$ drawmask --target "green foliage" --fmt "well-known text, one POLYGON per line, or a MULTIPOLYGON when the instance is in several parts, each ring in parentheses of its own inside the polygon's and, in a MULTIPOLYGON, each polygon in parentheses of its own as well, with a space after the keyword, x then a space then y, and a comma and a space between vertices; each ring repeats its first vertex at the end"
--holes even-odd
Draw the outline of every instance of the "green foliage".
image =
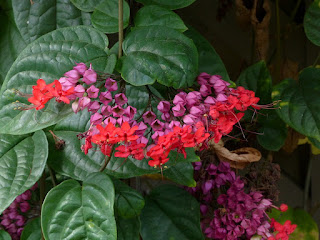
POLYGON ((280 108, 276 110, 282 120, 297 131, 304 135, 320 140, 320 91, 319 87, 320 83, 320 69, 312 68, 305 68, 300 74, 298 83, 292 79, 286 79, 274 87, 273 94, 273 100, 281 100, 280 104, 280 108))
POLYGON ((140 240, 140 221, 138 217, 127 219, 117 216, 116 215, 117 229, 117 240, 140 240))
POLYGON ((197 51, 192 41, 176 30, 163 26, 158 26, 156 27, 146 27, 136 28, 128 34, 123 44, 123 50, 125 55, 122 59, 120 70, 122 76, 126 81, 135 86, 139 86, 156 83, 156 81, 166 86, 171 86, 175 88, 180 88, 190 86, 192 85, 197 74, 197 68, 198 64, 197 55, 197 51))
POLYGON ((314 44, 318 46, 320 46, 320 1, 318 0, 313 1, 306 11, 304 18, 304 28, 306 35, 310 41, 314 44))
POLYGON ((5 231, 4 230, 0 230, 0 240, 11 240, 11 238, 9 234, 5 231))
POLYGON ((165 8, 172 10, 186 7, 190 5, 197 0, 177 0, 173 1, 171 0, 137 0, 137 2, 140 2, 144 4, 145 5, 158 5, 165 8))
POLYGON ((191 163, 181 162, 180 162, 164 171, 163 175, 167 178, 179 184, 190 187, 194 187, 196 186, 196 182, 194 181, 193 176, 194 171, 193 167, 191 163))
POLYGON ((83 182, 82 187, 76 180, 69 180, 65 181, 53 189, 48 193, 42 206, 41 222, 43 233, 45 239, 54 239, 58 240, 67 239, 106 239, 117 240, 116 223, 114 217, 114 198, 115 196, 113 183, 109 177, 102 173, 94 173, 89 175, 87 179, 83 182))
POLYGON ((212 46, 201 34, 191 27, 189 27, 189 30, 185 32, 186 36, 192 39, 197 48, 199 54, 198 55, 198 67, 199 73, 204 72, 208 73, 209 74, 218 75, 222 76, 223 80, 224 80, 231 83, 231 87, 235 87, 235 83, 231 81, 228 74, 224 64, 223 63, 220 57, 212 46))
POLYGON ((41 231, 41 224, 40 217, 35 219, 34 219, 27 223, 27 225, 25 225, 24 229, 21 235, 20 240, 37 240, 41 239, 42 234, 41 231))
POLYGON ((6 135, 0 135, 0 170, 1 174, 0 181, 1 186, 0 191, 0 214, 13 202, 16 197, 26 191, 36 183, 42 174, 43 170, 44 170, 48 155, 48 144, 45 135, 43 131, 38 131, 31 136, 29 135, 18 136, 6 135))
MULTIPOLYGON (((99 30, 106 33, 114 33, 118 32, 118 18, 119 20, 118 13, 118 0, 106 0, 108 1, 103 1, 97 6, 96 7, 91 17, 91 20, 94 27, 99 30)), ((128 3, 124 0, 123 1, 123 27, 125 28, 128 26, 130 14, 130 9, 128 3)))
POLYGON ((182 32, 186 31, 188 29, 185 25, 181 18, 176 14, 174 12, 162 7, 154 5, 149 5, 140 9, 137 13, 135 17, 135 26, 137 27, 158 26, 164 26, 172 28, 182 32))
POLYGON ((38 111, 27 111, 13 110, 20 105, 14 102, 17 100, 27 104, 26 98, 16 95, 13 89, 16 89, 24 93, 31 93, 31 86, 36 84, 36 80, 40 78, 50 82, 62 76, 64 72, 71 70, 75 62, 82 62, 91 63, 95 66, 95 70, 112 72, 114 68, 116 59, 113 55, 109 57, 106 54, 108 43, 108 38, 102 33, 90 27, 80 26, 77 27, 63 28, 50 32, 32 43, 20 54, 16 61, 12 66, 6 78, 1 90, 0 113, 1 117, 0 122, 0 133, 9 134, 23 134, 32 132, 52 125, 64 118, 71 112, 70 106, 53 102, 44 110, 38 111))
POLYGON ((141 214, 141 234, 143 239, 151 239, 155 240, 172 239, 187 240, 191 239, 196 240, 200 240, 204 239, 201 231, 199 222, 200 216, 199 204, 189 193, 178 187, 171 185, 162 185, 152 191, 150 195, 146 199, 146 204, 141 214))
POLYGON ((103 0, 70 0, 76 7, 82 11, 86 12, 90 12, 94 11, 94 10, 103 0))

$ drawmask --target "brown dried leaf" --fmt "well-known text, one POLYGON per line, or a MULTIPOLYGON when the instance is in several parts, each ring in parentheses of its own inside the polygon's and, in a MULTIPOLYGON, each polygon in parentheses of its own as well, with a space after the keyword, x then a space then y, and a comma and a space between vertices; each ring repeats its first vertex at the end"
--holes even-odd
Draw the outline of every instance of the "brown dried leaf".
POLYGON ((299 139, 301 139, 305 138, 305 136, 295 131, 294 129, 290 128, 288 129, 288 133, 284 146, 281 148, 288 153, 292 153, 297 147, 298 145, 299 139))
POLYGON ((229 163, 231 167, 238 169, 242 169, 252 162, 256 162, 260 160, 261 158, 261 154, 257 149, 249 147, 242 148, 232 151, 230 151, 226 148, 218 144, 213 143, 211 146, 213 147, 220 161, 228 162, 229 163))

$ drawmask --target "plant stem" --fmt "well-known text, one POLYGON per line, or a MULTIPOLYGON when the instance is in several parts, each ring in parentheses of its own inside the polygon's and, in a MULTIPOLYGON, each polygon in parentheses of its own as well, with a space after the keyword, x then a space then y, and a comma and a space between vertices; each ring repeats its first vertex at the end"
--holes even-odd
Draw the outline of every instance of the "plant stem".
POLYGON ((52 183, 54 187, 57 186, 57 181, 54 171, 47 165, 49 172, 52 183))
POLYGON ((302 0, 298 0, 292 13, 290 17, 292 21, 293 21, 298 10, 300 5, 301 5, 302 0))
POLYGON ((320 53, 318 53, 318 55, 316 59, 313 64, 313 67, 317 67, 316 66, 320 59, 320 53))
POLYGON ((119 9, 118 16, 119 14, 118 23, 118 24, 119 29, 118 27, 119 34, 118 32, 119 42, 118 57, 120 58, 122 55, 122 51, 123 35, 123 0, 118 0, 118 5, 119 9))
POLYGON ((105 156, 105 160, 104 163, 99 170, 99 172, 103 172, 107 166, 110 161, 114 151, 115 147, 115 145, 113 145, 113 146, 110 153, 110 158, 109 156, 105 156))

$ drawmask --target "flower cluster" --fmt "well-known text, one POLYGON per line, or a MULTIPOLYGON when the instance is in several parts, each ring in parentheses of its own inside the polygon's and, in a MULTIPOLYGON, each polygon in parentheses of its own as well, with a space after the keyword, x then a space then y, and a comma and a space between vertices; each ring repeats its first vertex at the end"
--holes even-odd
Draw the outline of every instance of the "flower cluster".
POLYGON ((288 240, 291 233, 293 233, 297 226, 296 224, 292 224, 290 220, 287 220, 283 225, 275 221, 275 219, 271 219, 271 227, 275 230, 273 231, 278 232, 275 236, 271 236, 267 239, 270 240, 288 240))
POLYGON ((32 194, 32 193, 37 187, 37 185, 34 185, 33 187, 17 197, 6 210, 4 210, 0 218, 1 220, 1 224, 4 228, 11 236, 13 240, 17 240, 20 239, 20 236, 23 230, 23 228, 29 218, 30 213, 31 209, 30 202, 32 194))
POLYGON ((280 227, 281 224, 274 221, 270 223, 266 211, 273 207, 283 211, 287 211, 287 207, 284 203, 278 208, 272 205, 271 200, 265 199, 261 193, 257 191, 246 191, 244 182, 231 170, 228 163, 222 162, 217 166, 211 162, 202 166, 202 162, 194 163, 195 169, 195 177, 198 178, 196 187, 187 189, 190 193, 198 199, 200 203, 200 209, 202 216, 201 226, 206 237, 212 239, 239 239, 244 236, 248 239, 255 235, 259 235, 264 239, 273 239, 273 231, 280 231, 276 235, 275 239, 284 239, 284 232, 288 235, 292 233, 296 225, 291 225, 290 221, 285 225, 291 227, 280 227), (280 234, 283 238, 277 238, 280 234))

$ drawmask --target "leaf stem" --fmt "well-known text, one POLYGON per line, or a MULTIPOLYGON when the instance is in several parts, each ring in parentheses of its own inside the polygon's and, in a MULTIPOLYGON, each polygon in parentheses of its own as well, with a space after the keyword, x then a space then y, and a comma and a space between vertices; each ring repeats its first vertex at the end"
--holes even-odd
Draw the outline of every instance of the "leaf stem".
POLYGON ((276 0, 276 20, 277 38, 277 43, 276 60, 276 82, 280 82, 281 74, 281 32, 280 19, 280 15, 279 0, 276 0))
POLYGON ((47 165, 49 172, 52 183, 54 187, 57 186, 57 181, 55 173, 52 169, 53 168, 51 168, 47 165))
POLYGON ((105 160, 104 163, 99 170, 99 172, 103 172, 107 166, 110 161, 114 151, 115 147, 115 145, 113 145, 113 146, 110 153, 110 158, 109 156, 105 156, 105 160))
POLYGON ((118 57, 120 58, 122 55, 122 51, 123 35, 123 0, 118 0, 118 5, 119 9, 118 16, 119 14, 118 23, 118 32, 119 32, 118 34, 119 42, 118 57))
POLYGON ((313 64, 313 67, 316 67, 318 62, 319 62, 320 58, 320 52, 319 52, 317 57, 313 64))
POLYGON ((301 4, 302 0, 298 0, 293 11, 292 12, 290 17, 292 21, 293 21, 301 4))

